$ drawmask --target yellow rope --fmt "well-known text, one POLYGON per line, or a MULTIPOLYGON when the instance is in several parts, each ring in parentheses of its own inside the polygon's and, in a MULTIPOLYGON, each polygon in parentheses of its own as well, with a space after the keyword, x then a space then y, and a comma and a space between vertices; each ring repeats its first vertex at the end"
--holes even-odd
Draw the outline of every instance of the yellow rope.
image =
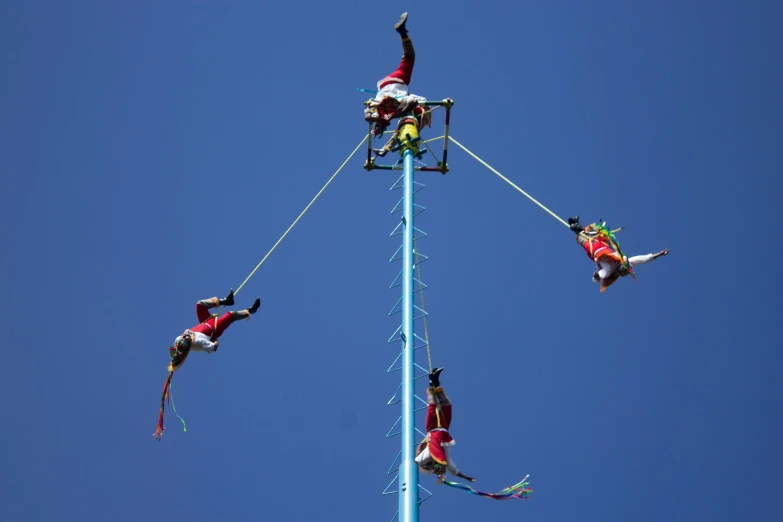
MULTIPOLYGON (((425 339, 427 350, 429 368, 429 372, 432 373, 433 367, 432 363, 430 346, 427 323, 426 309, 424 301, 424 297, 423 286, 419 261, 419 255, 417 245, 417 241, 414 236, 414 247, 416 258, 416 262, 417 274, 419 282, 419 290, 423 314, 423 322, 425 333, 425 339)), ((434 388, 433 390, 433 396, 435 400, 437 427, 440 428, 442 427, 440 415, 441 413, 441 406, 434 388)))
POLYGON ((423 285, 419 261, 419 256, 416 239, 414 237, 414 248, 416 256, 416 265, 420 291, 419 290, 422 307, 424 313, 423 322, 425 333, 425 339, 427 350, 429 368, 430 374, 433 369, 431 357, 430 345, 428 333, 426 310, 424 299, 423 285))
POLYGON ((367 136, 365 136, 359 144, 337 170, 321 189, 305 208, 288 228, 285 232, 258 264, 242 283, 235 292, 236 295, 249 280, 278 246, 309 209, 345 166, 360 148, 367 138, 367 136))
POLYGON ((461 148, 467 153, 486 167, 491 171, 509 184, 557 220, 567 227, 570 227, 566 222, 538 201, 515 184, 477 156, 461 144, 451 136, 448 138, 461 148))
MULTIPOLYGON (((450 135, 449 140, 453 142, 499 177, 508 183, 517 190, 564 225, 570 228, 569 224, 515 184, 477 156, 461 144, 450 135)), ((593 239, 583 232, 579 232, 579 236, 587 237, 591 244, 591 249, 593 239)), ((612 234, 618 232, 624 229, 624 227, 619 227, 618 229, 612 230, 612 234)))

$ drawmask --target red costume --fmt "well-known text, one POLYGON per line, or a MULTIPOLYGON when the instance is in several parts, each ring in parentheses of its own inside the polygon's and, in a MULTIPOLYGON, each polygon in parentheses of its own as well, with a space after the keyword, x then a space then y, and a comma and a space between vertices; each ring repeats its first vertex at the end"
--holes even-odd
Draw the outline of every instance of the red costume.
POLYGON ((190 331, 203 334, 213 340, 217 340, 235 320, 235 314, 232 312, 227 312, 219 317, 212 318, 212 314, 209 311, 210 307, 203 303, 217 302, 217 298, 212 298, 215 300, 199 301, 196 306, 197 316, 200 324, 191 328, 190 331))
POLYGON ((655 254, 639 255, 628 258, 620 250, 618 245, 605 237, 610 233, 604 228, 606 224, 599 225, 593 224, 583 228, 579 222, 579 216, 568 218, 568 226, 576 235, 577 243, 582 246, 589 258, 596 263, 597 269, 593 276, 593 281, 600 284, 600 291, 603 292, 621 277, 630 275, 635 279, 633 267, 650 262, 663 255, 668 255, 668 249, 655 254))
POLYGON ((403 51, 403 56, 396 70, 377 82, 378 93, 365 110, 365 120, 371 123, 375 123, 375 134, 380 136, 393 119, 408 114, 412 111, 419 127, 425 124, 429 125, 429 114, 416 103, 426 101, 423 97, 410 94, 408 87, 411 80, 415 62, 415 50, 405 27, 408 13, 404 13, 395 28, 400 35, 403 51))
POLYGON ((401 38, 404 53, 398 68, 393 72, 378 82, 378 88, 379 92, 384 92, 385 87, 393 83, 404 84, 398 90, 398 92, 405 92, 407 95, 408 87, 410 83, 415 62, 415 52, 408 36, 401 38))
POLYGON ((604 237, 592 235, 596 233, 589 224, 582 233, 577 235, 577 241, 584 249, 590 259, 597 263, 603 258, 608 257, 615 262, 621 262, 620 256, 614 251, 608 242, 604 237))
POLYGON ((168 368, 169 374, 164 386, 161 401, 157 428, 153 436, 159 440, 165 430, 163 422, 165 401, 170 397, 170 386, 174 373, 185 361, 191 350, 213 353, 218 347, 218 339, 237 318, 248 318, 260 308, 260 299, 256 299, 250 308, 245 310, 228 312, 219 317, 213 317, 208 310, 220 306, 230 306, 234 304, 234 292, 232 288, 226 298, 220 299, 216 297, 198 301, 196 307, 197 316, 200 323, 184 332, 175 339, 174 345, 169 348, 171 360, 168 368))
POLYGON ((457 475, 458 471, 457 467, 450 455, 450 447, 456 443, 448 431, 452 418, 452 406, 442 386, 435 388, 431 386, 427 389, 428 401, 428 407, 426 417, 427 438, 422 441, 417 450, 416 462, 425 473, 434 472, 440 476, 447 470, 453 475, 457 475))
POLYGON ((196 310, 199 324, 187 330, 175 339, 174 345, 169 349, 172 360, 168 371, 174 371, 181 366, 191 350, 212 353, 218 349, 218 339, 237 318, 248 318, 255 313, 260 305, 260 299, 257 299, 251 307, 245 310, 227 312, 219 317, 213 317, 208 310, 220 306, 230 306, 234 304, 233 289, 225 299, 214 298, 197 301, 196 310))
MULTIPOLYGON (((447 465, 448 460, 443 449, 444 446, 450 446, 456 444, 448 431, 451 423, 452 415, 452 406, 446 397, 445 404, 440 405, 432 403, 428 404, 425 426, 428 433, 428 445, 431 454, 434 460, 443 465, 447 465)), ((445 397, 445 392, 441 386, 435 390, 438 395, 445 397)))

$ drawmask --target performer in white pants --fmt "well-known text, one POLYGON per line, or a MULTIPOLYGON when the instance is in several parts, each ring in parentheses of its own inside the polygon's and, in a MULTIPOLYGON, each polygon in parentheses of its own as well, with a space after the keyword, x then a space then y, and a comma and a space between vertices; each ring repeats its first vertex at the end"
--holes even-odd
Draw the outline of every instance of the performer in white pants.
MULTIPOLYGON (((617 263, 603 258, 597 262, 597 270, 593 275, 593 281, 596 282, 609 278, 612 274, 620 272, 619 275, 622 276, 628 275, 628 271, 618 267, 617 263)), ((630 257, 624 256, 623 259, 631 268, 654 261, 657 257, 668 255, 669 251, 667 249, 654 254, 639 255, 630 257)))
POLYGON ((576 239, 578 244, 583 247, 589 258, 596 263, 596 270, 593 274, 592 280, 600 284, 602 293, 620 277, 632 274, 631 270, 635 266, 651 262, 659 257, 668 255, 668 249, 652 254, 633 256, 629 258, 625 256, 621 257, 612 247, 607 239, 599 234, 599 225, 593 224, 583 227, 579 222, 579 216, 567 220, 572 231, 576 232, 576 239))

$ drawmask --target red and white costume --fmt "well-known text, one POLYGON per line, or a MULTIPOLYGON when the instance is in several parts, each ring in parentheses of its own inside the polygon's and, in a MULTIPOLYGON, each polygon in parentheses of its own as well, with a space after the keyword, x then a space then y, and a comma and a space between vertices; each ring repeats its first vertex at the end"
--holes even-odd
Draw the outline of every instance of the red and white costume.
POLYGON ((199 301, 196 306, 197 317, 201 323, 185 331, 178 339, 188 334, 192 339, 190 349, 196 351, 202 351, 208 353, 214 352, 217 348, 215 342, 235 320, 235 313, 231 312, 227 312, 219 317, 212 317, 208 309, 219 306, 219 301, 216 297, 209 300, 199 301))
MULTIPOLYGON (((415 62, 415 53, 409 38, 406 36, 401 38, 404 54, 396 70, 377 82, 378 92, 373 100, 365 110, 365 121, 383 123, 385 127, 396 115, 408 112, 416 103, 426 101, 425 97, 409 94, 409 87, 415 62), (389 100, 395 101, 391 104, 389 100)), ((415 116, 420 116, 425 110, 417 105, 413 110, 415 116)))
POLYGON ((426 419, 427 438, 419 445, 415 460, 423 473, 430 474, 434 472, 433 468, 438 464, 444 467, 453 475, 457 475, 458 469, 450 454, 450 447, 457 444, 448 432, 452 418, 452 406, 442 387, 435 388, 429 387, 427 391, 428 399, 428 405, 426 419))
POLYGON ((642 255, 622 258, 613 249, 605 238, 598 236, 593 236, 589 226, 583 232, 577 235, 577 243, 581 245, 590 259, 596 263, 596 274, 593 278, 594 282, 600 283, 602 292, 612 284, 621 276, 628 275, 628 270, 621 267, 624 263, 632 267, 651 262, 656 258, 653 254, 642 255))

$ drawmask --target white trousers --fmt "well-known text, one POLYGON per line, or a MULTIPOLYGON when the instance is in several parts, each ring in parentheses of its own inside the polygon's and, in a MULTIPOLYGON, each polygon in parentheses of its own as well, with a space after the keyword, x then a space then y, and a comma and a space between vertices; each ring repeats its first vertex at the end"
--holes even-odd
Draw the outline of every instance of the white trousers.
MULTIPOLYGON (((599 280, 605 279, 613 274, 617 269, 616 262, 603 258, 598 261, 599 270, 598 271, 598 276, 599 280)), ((651 262, 654 258, 654 254, 648 254, 646 255, 633 256, 630 258, 625 258, 630 266, 633 267, 651 262)))

